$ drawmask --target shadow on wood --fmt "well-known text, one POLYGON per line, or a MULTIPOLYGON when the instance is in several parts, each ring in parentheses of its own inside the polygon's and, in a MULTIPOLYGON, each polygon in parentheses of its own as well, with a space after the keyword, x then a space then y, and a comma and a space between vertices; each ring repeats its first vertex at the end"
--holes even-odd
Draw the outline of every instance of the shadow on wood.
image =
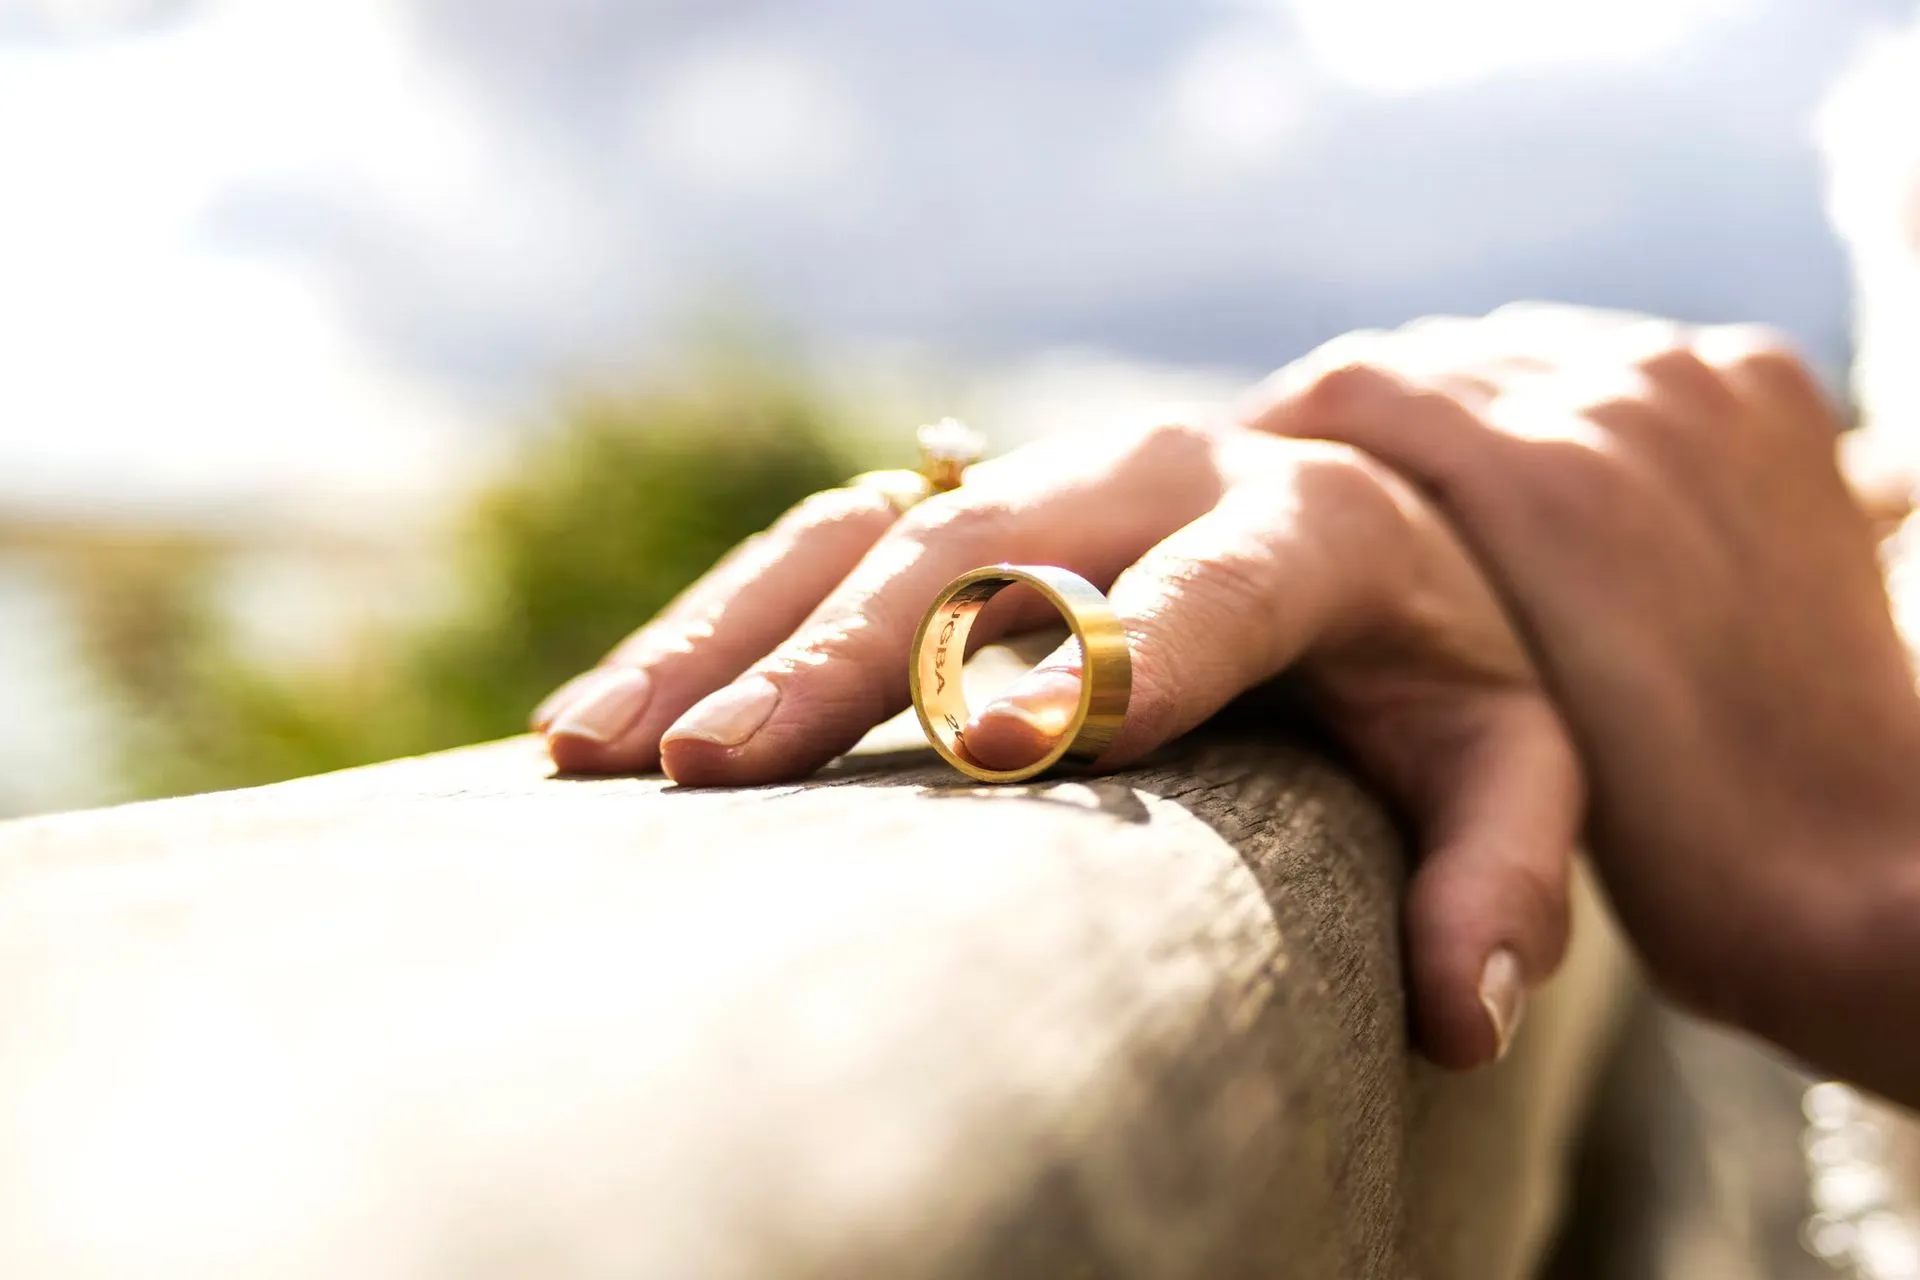
POLYGON ((1123 776, 988 790, 960 784, 925 751, 851 757, 808 785, 690 792, 654 779, 551 780, 537 744, 522 740, 261 789, 10 824, 0 839, 0 1273, 14 1280, 114 1277, 994 1277, 1522 1277, 1535 1265, 1556 1214, 1567 1142, 1614 1019, 1622 953, 1585 891, 1568 973, 1536 1004, 1508 1061, 1472 1077, 1447 1077, 1408 1055, 1398 944, 1402 857, 1392 824, 1353 782, 1308 750, 1211 729, 1123 776))

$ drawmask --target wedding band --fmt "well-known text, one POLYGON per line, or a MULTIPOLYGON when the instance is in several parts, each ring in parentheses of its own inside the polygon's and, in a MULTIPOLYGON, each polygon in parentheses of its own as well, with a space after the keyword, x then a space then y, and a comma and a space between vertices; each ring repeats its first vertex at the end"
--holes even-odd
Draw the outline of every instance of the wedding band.
POLYGON ((917 428, 916 441, 921 456, 918 470, 900 469, 870 471, 854 477, 851 486, 876 490, 901 514, 936 493, 951 491, 962 484, 966 470, 985 456, 985 441, 982 434, 951 417, 917 428))
POLYGON ((949 583, 930 606, 915 635, 909 677, 914 708, 932 745, 946 761, 968 777, 987 783, 1011 783, 1031 779, 1061 764, 1091 764, 1118 739, 1131 693, 1131 663, 1124 629, 1103 594, 1080 576, 1058 567, 999 564, 967 572, 949 583), (1083 656, 1080 699, 1066 732, 1047 754, 1027 766, 1009 770, 985 769, 967 751, 963 730, 970 717, 961 676, 968 635, 980 611, 999 592, 1018 583, 1036 589, 1063 617, 1080 643, 1083 656))

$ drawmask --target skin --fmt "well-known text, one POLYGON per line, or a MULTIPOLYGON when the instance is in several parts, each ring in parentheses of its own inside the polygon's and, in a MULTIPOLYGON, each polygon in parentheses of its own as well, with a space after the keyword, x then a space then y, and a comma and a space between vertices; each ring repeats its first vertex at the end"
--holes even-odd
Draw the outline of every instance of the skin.
MULTIPOLYGON (((1420 1042, 1436 1061, 1463 1069, 1498 1057, 1519 1018, 1525 987, 1550 975, 1566 946, 1568 867, 1583 795, 1569 741, 1494 595, 1449 524, 1405 480, 1346 445, 1285 439, 1237 425, 1170 425, 1050 439, 973 468, 964 486, 897 515, 879 495, 851 488, 815 496, 736 552, 612 654, 599 670, 562 688, 536 715, 557 766, 577 773, 663 769, 678 783, 703 786, 763 783, 807 775, 906 704, 909 643, 924 608, 946 582, 966 570, 1007 559, 1065 565, 1104 589, 1129 631, 1135 688, 1123 734, 1101 763, 1117 768, 1195 726, 1236 696, 1290 670, 1311 689, 1326 719, 1418 828, 1422 855, 1406 908, 1407 951, 1420 1042)), ((1049 689, 1077 693, 1077 654, 1066 649, 1041 664, 1024 691, 981 711, 967 733, 974 754, 1018 765, 1045 748, 1049 689)), ((1052 622, 1051 612, 1007 593, 980 618, 977 637, 1052 622)))
MULTIPOLYGON (((1773 336, 1545 306, 1344 338, 1274 376, 1223 424, 1044 442, 973 470, 963 488, 896 518, 873 494, 823 494, 747 545, 536 716, 560 767, 587 772, 654 768, 696 785, 756 783, 806 774, 905 703, 906 646, 923 605, 958 572, 1001 559, 1065 564, 1111 591, 1136 655, 1136 696, 1123 737, 1103 763, 1124 764, 1285 670, 1308 687, 1326 721, 1418 826, 1422 860, 1404 915, 1417 1030, 1430 1057, 1463 1068, 1498 1056, 1528 986, 1548 976, 1565 946, 1567 850, 1583 834, 1619 915, 1657 982, 1680 1001, 1900 1101, 1920 1103, 1920 761, 1920 699, 1881 584, 1873 520, 1835 462, 1838 419, 1799 360, 1773 336), (742 690, 774 688, 779 699, 751 736, 740 737, 742 690)), ((984 763, 1017 765, 1042 751, 1077 691, 1077 655, 1064 649, 975 719, 967 738, 984 763)), ((1016 605, 984 623, 1014 630, 1043 618, 1016 605)))
POLYGON ((1459 528, 1507 601, 1576 739, 1591 785, 1588 843, 1622 921, 1665 990, 1699 1011, 1754 1032, 1821 1068, 1914 1105, 1920 1097, 1920 698, 1885 595, 1872 521, 1835 462, 1839 419, 1800 360, 1774 335, 1748 328, 1706 328, 1538 307, 1349 340, 1275 376, 1243 409, 1256 429, 1349 443, 1411 478, 1459 528))

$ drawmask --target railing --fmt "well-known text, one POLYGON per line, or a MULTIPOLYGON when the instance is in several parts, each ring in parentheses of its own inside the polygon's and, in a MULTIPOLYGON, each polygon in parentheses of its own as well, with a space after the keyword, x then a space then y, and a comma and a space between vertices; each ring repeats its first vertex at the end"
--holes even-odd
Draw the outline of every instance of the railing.
POLYGON ((853 756, 808 785, 737 791, 679 791, 656 779, 554 780, 534 743, 512 742, 259 789, 0 826, 0 1275, 9 1279, 660 1277, 1402 1277, 1502 1280, 1532 1272, 1560 1207, 1568 1141, 1615 1020, 1624 959, 1583 888, 1573 954, 1498 1068, 1459 1078, 1427 1067, 1408 1051, 1397 926, 1404 858, 1392 823, 1355 783, 1307 749, 1217 725, 1119 777, 978 791, 916 750, 853 756))

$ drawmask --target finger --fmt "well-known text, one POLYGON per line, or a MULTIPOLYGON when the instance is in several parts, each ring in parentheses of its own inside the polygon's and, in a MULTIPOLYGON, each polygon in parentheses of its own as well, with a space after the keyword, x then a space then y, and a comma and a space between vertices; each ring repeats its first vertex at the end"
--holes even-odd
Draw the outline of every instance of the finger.
POLYGON ((653 768, 658 762, 659 738, 664 729, 702 697, 733 679, 782 640, 826 597, 897 518, 884 496, 863 488, 845 488, 812 495, 781 518, 770 530, 742 544, 658 618, 620 644, 600 668, 564 685, 546 707, 548 747, 556 766, 570 772, 626 772, 653 768))
POLYGON ((735 593, 754 575, 752 564, 767 553, 767 532, 753 534, 732 548, 709 570, 674 596, 645 626, 627 636, 590 669, 569 679, 540 701, 530 718, 530 729, 544 734, 562 709, 579 698, 584 691, 605 680, 608 670, 632 666, 657 635, 663 634, 676 623, 701 614, 735 593))
MULTIPOLYGON (((1456 677, 1404 681, 1387 701, 1395 710, 1355 737, 1362 759, 1383 764, 1381 780, 1416 818, 1427 851, 1409 903, 1409 958, 1423 1047, 1445 1066, 1468 1067, 1499 1056, 1518 1022, 1526 987, 1552 973, 1565 947, 1567 866, 1582 801, 1576 758, 1557 720, 1516 657, 1471 674, 1443 654, 1434 669, 1456 677)), ((1308 656, 1399 636, 1388 598, 1413 599, 1441 576, 1422 540, 1442 528, 1436 521, 1411 522, 1392 485, 1339 449, 1300 469, 1285 497, 1249 488, 1170 537, 1115 581, 1109 599, 1128 633, 1136 690, 1121 735, 1102 763, 1120 765, 1201 723, 1229 700, 1308 656)), ((970 754, 989 768, 1021 768, 1057 743, 1077 706, 1081 665, 1078 647, 1069 642, 977 714, 964 732, 970 754)), ((1463 562, 1458 545, 1448 541, 1446 556, 1463 562)))
MULTIPOLYGON (((1214 504, 1222 486, 1209 433, 1168 426, 1143 433, 1116 458, 1076 459, 1086 442, 1072 439, 1059 451, 1027 456, 1025 469, 974 493, 974 483, 916 507, 791 638, 739 680, 698 705, 670 728, 663 742, 663 765, 674 780, 689 785, 734 785, 803 776, 851 747, 872 726, 906 705, 909 647, 924 610, 948 582, 965 571, 1002 561, 1030 561, 1067 567, 1102 586, 1164 535, 1214 504)), ((976 639, 990 638, 1008 617, 997 599, 975 627, 976 639)))
MULTIPOLYGON (((1357 632, 1377 600, 1404 577, 1410 558, 1406 518, 1374 467, 1343 449, 1275 448, 1268 478, 1233 492, 1210 512, 1170 535, 1114 581, 1108 600, 1128 635, 1134 683, 1124 726, 1100 764, 1116 768, 1200 724, 1240 693, 1279 674, 1314 647, 1357 632)), ((1065 730, 1078 701, 1081 663, 1078 645, 1069 641, 977 713, 965 733, 969 751, 988 768, 1018 768, 1038 758, 1065 730)))
POLYGON ((1068 733, 1079 702, 1084 667, 1079 642, 1071 639, 973 714, 961 732, 968 753, 979 765, 992 770, 1014 770, 1026 767, 1046 754, 1068 733))
POLYGON ((1550 703, 1533 691, 1512 691, 1495 695, 1477 694, 1424 709, 1425 726, 1402 724, 1397 729, 1425 763, 1410 800, 1424 849, 1405 907, 1405 932, 1415 1025, 1423 1052, 1440 1065, 1465 1070, 1504 1056, 1523 1017, 1528 989, 1551 975, 1564 955, 1569 935, 1568 895, 1572 853, 1585 801, 1577 757, 1550 703))
POLYGON ((1698 329, 1693 336, 1692 348, 1701 362, 1721 378, 1741 400, 1762 410, 1761 418, 1792 429, 1823 448, 1830 448, 1847 426, 1838 407, 1787 337, 1762 325, 1724 325, 1698 329))
POLYGON ((603 664, 571 677, 549 694, 536 706, 529 719, 529 726, 533 732, 544 734, 560 711, 576 699, 602 677, 607 668, 603 664))
POLYGON ((1392 331, 1360 330, 1332 339, 1274 374, 1242 398, 1235 420, 1246 422, 1261 416, 1286 392, 1317 385, 1324 377, 1347 382, 1352 369, 1362 366, 1393 374, 1411 390, 1441 391, 1472 402, 1489 399, 1514 380, 1538 375, 1566 364, 1589 360, 1597 346, 1617 344, 1623 335, 1655 328, 1674 330, 1677 326, 1635 313, 1539 302, 1516 302, 1479 317, 1442 315, 1420 318, 1392 331))
MULTIPOLYGON (((1484 547, 1494 528, 1539 505, 1536 495, 1514 491, 1506 477, 1535 472, 1515 456, 1530 445, 1530 431, 1562 429, 1565 414, 1506 414, 1504 428, 1457 397, 1425 387, 1381 363, 1359 362, 1325 369, 1284 369, 1267 380, 1246 404, 1245 424, 1256 430, 1294 438, 1330 441, 1350 446, 1380 460, 1432 496, 1475 545, 1484 547)), ((1526 395, 1506 395, 1492 409, 1519 403, 1526 395)))
POLYGON ((544 735, 562 710, 580 699, 583 692, 604 681, 609 670, 635 665, 634 660, 650 645, 650 638, 664 633, 677 623, 710 608, 738 590, 752 575, 746 564, 766 553, 767 531, 753 534, 727 551, 707 572, 681 590, 642 627, 627 635, 591 668, 568 679, 538 703, 530 717, 530 729, 544 735))

